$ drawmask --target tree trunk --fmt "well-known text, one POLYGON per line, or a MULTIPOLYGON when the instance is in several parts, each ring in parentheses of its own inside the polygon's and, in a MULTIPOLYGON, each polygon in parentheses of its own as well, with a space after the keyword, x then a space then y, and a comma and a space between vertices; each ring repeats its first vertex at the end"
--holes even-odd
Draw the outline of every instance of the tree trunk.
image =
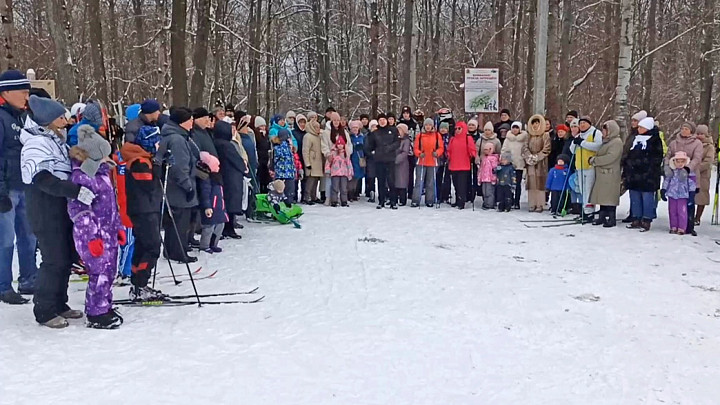
POLYGON ((5 50, 4 53, 0 59, 0 71, 4 71, 14 67, 13 44, 14 29, 13 6, 12 0, 5 0, 5 4, 0 15, 0 19, 2 24, 3 34, 3 45, 5 50))
POLYGON ((248 112, 252 114, 259 114, 259 83, 260 77, 259 72, 261 55, 256 50, 260 50, 260 46, 262 39, 261 32, 262 10, 263 0, 250 1, 251 7, 250 12, 252 25, 251 26, 251 44, 254 49, 249 50, 250 54, 249 75, 250 87, 248 103, 248 112), (252 18, 254 10, 254 19, 252 18))
MULTIPOLYGON (((118 53, 119 51, 117 44, 119 36, 117 24, 110 24, 110 33, 111 37, 109 41, 110 43, 110 70, 111 74, 110 85, 110 99, 112 102, 119 101, 121 96, 120 91, 120 82, 118 78, 120 75, 120 71, 125 71, 122 67, 118 53)), ((116 10, 117 0, 108 0, 108 9, 111 22, 112 21, 119 21, 116 10)))
POLYGON ((264 90, 265 100, 265 106, 264 113, 269 116, 271 113, 270 109, 271 97, 270 93, 271 89, 273 65, 273 60, 271 52, 272 46, 274 42, 274 35, 272 31, 273 27, 273 23, 272 10, 273 0, 268 0, 267 4, 266 13, 268 18, 266 28, 265 35, 266 39, 265 44, 265 86, 264 90))
POLYGON ((132 0, 133 14, 133 21, 135 33, 134 48, 134 56, 138 65, 137 67, 140 73, 143 74, 147 72, 144 47, 143 45, 146 37, 144 28, 143 15, 143 0, 132 0))
POLYGON ((530 4, 528 34, 528 56, 526 60, 525 83, 526 83, 522 106, 522 113, 529 117, 533 108, 532 104, 534 91, 534 77, 533 64, 535 60, 535 37, 537 13, 537 0, 529 0, 530 4))
MULTIPOLYGON (((214 66, 213 71, 213 83, 210 106, 220 103, 224 108, 223 98, 224 100, 222 74, 222 64, 224 56, 223 29, 215 24, 214 31, 214 38, 212 50, 214 66)), ((228 2, 227 0, 220 0, 215 10, 215 21, 224 23, 228 2)), ((250 5, 249 23, 250 27, 250 41, 253 42, 253 37, 254 9, 255 2, 251 2, 250 5)), ((255 114, 255 109, 251 110, 250 106, 252 98, 250 93, 248 96, 248 113, 255 114)), ((248 48, 249 62, 249 70, 252 65, 252 56, 255 52, 248 48)), ((252 79, 251 73, 248 73, 249 84, 246 88, 251 89, 252 79)))
POLYGON ((562 110, 561 99, 557 96, 560 94, 559 85, 560 42, 558 36, 558 28, 560 20, 560 0, 550 0, 549 5, 547 66, 547 84, 546 105, 548 116, 555 122, 562 117, 562 110))
POLYGON ((405 9, 403 35, 403 59, 402 71, 400 75, 401 101, 404 105, 412 105, 412 100, 410 80, 413 59, 414 47, 413 49, 414 29, 413 15, 414 7, 414 0, 405 0, 404 5, 405 9))
POLYGON ((415 107, 418 107, 417 98, 417 70, 418 48, 418 24, 414 23, 412 27, 412 31, 409 74, 409 92, 408 105, 415 107))
POLYGON ((71 104, 77 101, 78 93, 75 80, 74 62, 70 51, 70 44, 73 43, 71 26, 67 16, 67 3, 63 0, 45 0, 47 15, 52 17, 47 18, 47 27, 54 46, 55 55, 56 75, 56 84, 57 98, 67 104, 71 104))
POLYGON ((174 0, 172 3, 172 18, 170 28, 170 44, 172 85, 172 101, 174 105, 185 106, 188 104, 188 97, 186 67, 185 49, 186 33, 187 11, 187 4, 186 0, 174 0))
POLYGON ((369 47, 370 51, 369 57, 370 67, 370 89, 371 95, 370 99, 371 108, 370 115, 374 116, 379 112, 378 89, 379 75, 378 60, 379 56, 378 52, 379 40, 379 35, 380 29, 379 24, 378 5, 376 0, 372 0, 370 4, 371 16, 370 41, 369 47))
POLYGON ((621 136, 625 139, 628 133, 628 89, 631 77, 632 61, 632 56, 634 44, 633 5, 633 0, 621 0, 621 34, 619 43, 618 72, 618 76, 615 101, 615 112, 616 118, 621 130, 621 136))
MULTIPOLYGON (((642 76, 642 102, 641 106, 649 111, 652 111, 652 94, 653 78, 654 54, 647 57, 645 61, 642 76)), ((650 51, 656 48, 657 44, 657 27, 656 23, 657 7, 657 0, 649 0, 649 7, 647 19, 647 32, 648 36, 647 41, 647 50, 650 51)))
POLYGON ((196 38, 194 47, 193 60, 194 71, 192 77, 190 99, 190 105, 195 107, 204 105, 204 98, 205 80, 208 51, 208 42, 210 31, 210 16, 211 0, 198 0, 196 38))
MULTIPOLYGON (((524 0, 518 1, 517 17, 514 29, 512 67, 513 71, 512 75, 512 79, 515 83, 519 83, 521 81, 520 74, 520 55, 524 10, 524 0)), ((516 105, 518 101, 522 99, 522 85, 513 85, 512 100, 512 104, 516 105)), ((517 115, 519 118, 520 114, 517 115)))
MULTIPOLYGON (((714 36, 717 29, 711 25, 706 25, 703 29, 703 38, 701 47, 700 78, 702 83, 701 87, 700 102, 700 118, 699 122, 709 124, 711 119, 711 107, 714 78, 713 68, 714 54, 705 54, 712 49, 714 36)), ((712 23, 715 15, 715 0, 704 0, 704 22, 708 24, 712 23)))
POLYGON ((322 58, 323 68, 323 75, 321 79, 323 87, 323 95, 325 107, 332 106, 332 101, 330 97, 330 68, 329 35, 329 30, 331 6, 331 0, 325 0, 324 21, 324 26, 322 38, 323 38, 322 58))
MULTIPOLYGON (((104 63, 104 56, 102 34, 102 27, 100 18, 89 18, 89 40, 93 76, 97 97, 104 102, 109 102, 108 97, 106 73, 104 63)), ((86 6, 88 15, 93 16, 100 16, 100 0, 87 0, 86 6)))
POLYGON ((563 0, 562 28, 560 42, 559 77, 559 90, 557 93, 562 103, 561 110, 561 115, 570 110, 567 94, 570 88, 570 63, 572 44, 571 32, 573 24, 572 4, 570 0, 563 0))
POLYGON ((507 81, 506 80, 505 68, 506 64, 505 59, 505 41, 506 31, 505 27, 506 19, 506 0, 497 0, 495 19, 495 33, 496 55, 496 66, 500 71, 500 102, 501 106, 506 101, 505 94, 507 93, 506 86, 507 81))

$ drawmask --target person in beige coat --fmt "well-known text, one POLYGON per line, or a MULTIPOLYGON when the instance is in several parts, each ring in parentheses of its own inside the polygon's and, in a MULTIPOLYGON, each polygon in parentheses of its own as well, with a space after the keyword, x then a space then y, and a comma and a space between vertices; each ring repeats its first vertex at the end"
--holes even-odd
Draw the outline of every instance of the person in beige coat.
POLYGON ((513 198, 513 209, 520 209, 520 201, 522 186, 522 181, 525 168, 525 161, 522 155, 522 152, 529 136, 526 132, 522 130, 522 122, 516 121, 511 124, 511 131, 507 132, 505 141, 502 145, 501 152, 500 154, 510 154, 515 171, 516 182, 513 198))
POLYGON ((316 121, 309 121, 306 125, 306 133, 303 139, 303 148, 302 152, 305 163, 306 185, 304 192, 303 201, 309 205, 316 203, 322 203, 323 201, 318 199, 317 188, 318 190, 318 184, 324 175, 324 169, 322 149, 320 134, 320 124, 316 121))
POLYGON ((696 171, 699 191, 695 197, 696 206, 697 211, 694 219, 696 227, 700 225, 702 215, 706 206, 710 204, 710 192, 712 169, 717 160, 715 151, 715 147, 712 138, 709 134, 709 129, 707 125, 698 125, 696 129, 697 139, 700 140, 703 146, 703 157, 696 171))
POLYGON ((616 209, 619 204, 621 189, 621 160, 623 152, 623 142, 620 136, 620 128, 616 121, 610 120, 604 123, 602 127, 602 144, 595 156, 590 158, 589 161, 595 172, 595 182, 590 195, 590 204, 600 205, 600 213, 592 225, 602 225, 607 228, 616 226, 616 209))
POLYGON ((528 125, 528 130, 529 136, 522 150, 522 156, 526 164, 527 175, 526 178, 526 187, 528 191, 528 195, 529 211, 541 213, 543 211, 545 203, 545 188, 548 171, 548 156, 551 151, 551 143, 549 133, 545 132, 545 120, 542 115, 536 114, 530 118, 528 125))

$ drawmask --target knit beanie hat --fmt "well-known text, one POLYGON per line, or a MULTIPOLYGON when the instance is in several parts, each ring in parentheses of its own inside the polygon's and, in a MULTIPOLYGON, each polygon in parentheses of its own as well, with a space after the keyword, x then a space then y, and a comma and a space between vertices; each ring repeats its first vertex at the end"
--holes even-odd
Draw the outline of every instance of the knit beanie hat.
POLYGON ((479 126, 479 122, 476 119, 472 119, 468 121, 468 126, 472 125, 476 125, 474 126, 477 127, 479 126))
POLYGON ((140 109, 141 113, 146 114, 151 114, 160 110, 162 108, 161 107, 158 101, 154 99, 145 99, 141 104, 140 109))
POLYGON ((638 121, 638 122, 648 117, 648 115, 646 111, 645 110, 641 110, 632 116, 632 119, 638 121))
POLYGON ((557 158, 556 163, 560 160, 562 160, 564 163, 566 165, 570 163, 570 159, 571 159, 568 155, 564 154, 560 154, 557 158))
POLYGON ((575 110, 571 110, 565 115, 567 116, 571 116, 575 118, 578 118, 579 116, 578 112, 575 110))
POLYGON ((568 127, 566 125, 562 124, 556 127, 556 131, 563 131, 568 132, 570 131, 568 127))
POLYGON ((271 119, 271 125, 277 124, 280 120, 284 120, 285 118, 284 116, 280 114, 275 114, 271 119))
POLYGON ((501 110, 500 114, 505 114, 510 115, 510 110, 506 108, 505 108, 501 110))
POLYGON ((507 160, 505 161, 511 162, 512 160, 512 153, 509 151, 504 151, 506 152, 502 152, 500 158, 502 160, 507 160))
POLYGON ((440 123, 439 129, 444 129, 449 131, 450 127, 450 126, 448 122, 444 122, 440 123))
POLYGON ((210 117, 210 113, 206 108, 202 107, 199 107, 194 110, 193 111, 193 118, 196 119, 207 117, 210 117))
POLYGON ((655 126, 655 122, 653 117, 648 117, 641 119, 639 122, 639 126, 649 130, 653 129, 655 126))
POLYGON ((686 121, 688 122, 683 123, 681 127, 687 127, 693 134, 696 133, 696 124, 690 121, 686 121))
POLYGON ((156 149, 156 145, 160 140, 160 128, 156 126, 152 125, 143 125, 139 130, 134 142, 138 145, 144 150, 154 155, 157 151, 156 149))
POLYGON ((511 128, 510 124, 506 123, 502 123, 498 128, 499 131, 505 130, 506 131, 510 131, 511 129, 511 128))
POLYGON ((287 118, 296 118, 296 113, 293 111, 291 110, 287 112, 285 116, 287 118))
POLYGON ((274 180, 272 183, 273 189, 278 193, 284 193, 285 185, 283 181, 281 180, 274 180))
POLYGON ((205 151, 200 152, 200 157, 201 161, 207 165, 212 173, 219 173, 220 163, 218 158, 205 151))
POLYGON ((83 112, 87 104, 83 103, 76 103, 74 104, 73 104, 70 110, 70 113, 71 117, 77 117, 78 115, 82 115, 83 112))
POLYGON ((371 120, 368 125, 368 128, 372 128, 374 125, 375 127, 379 126, 378 121, 376 120, 371 120))
POLYGON ((709 133, 709 129, 707 125, 701 124, 696 127, 696 134, 700 135, 704 135, 707 136, 709 133))
POLYGON ((306 115, 309 121, 313 120, 317 120, 318 116, 316 112, 312 111, 308 111, 306 115))
POLYGON ((514 121, 511 125, 511 129, 515 127, 516 127, 522 130, 522 123, 519 121, 514 121))
POLYGON ((571 129, 573 127, 579 127, 579 119, 576 118, 571 121, 570 125, 571 129))
POLYGON ((188 108, 184 107, 177 107, 171 108, 170 115, 170 120, 175 123, 179 125, 184 123, 192 119, 192 113, 188 108))
POLYGON ((267 126, 266 122, 264 118, 256 115, 254 123, 254 127, 257 128, 263 126, 267 126))
POLYGON ((0 92, 10 91, 17 90, 30 90, 31 86, 30 82, 24 74, 17 70, 8 70, 0 74, 0 92))
POLYGON ((287 141, 290 137, 290 134, 288 130, 284 128, 283 128, 279 130, 277 135, 280 141, 283 142, 287 141))
POLYGON ((423 122, 423 131, 425 126, 430 125, 434 128, 434 121, 430 118, 426 118, 423 122))
POLYGON ((343 145, 343 146, 347 144, 347 143, 344 136, 338 136, 336 141, 336 145, 343 145))
POLYGON ((39 126, 46 126, 58 118, 65 115, 65 109, 63 105, 56 101, 32 95, 30 96, 28 104, 33 114, 33 119, 39 126))
POLYGON ((86 104, 86 106, 82 114, 83 119, 92 125, 95 130, 98 130, 103 124, 102 108, 98 101, 93 100, 89 100, 86 104))
POLYGON ((493 143, 487 142, 482 146, 483 151, 490 150, 492 150, 494 153, 495 146, 493 143))
POLYGON ((578 123, 582 122, 586 122, 587 124, 592 125, 592 122, 590 117, 588 116, 584 116, 580 118, 578 123))
POLYGON ((489 130, 494 131, 494 124, 493 126, 492 122, 488 121, 484 126, 484 130, 489 130))
POLYGON ((94 177, 104 158, 109 157, 112 151, 109 142, 99 135, 91 125, 81 125, 78 129, 78 142, 77 147, 83 150, 87 153, 87 157, 81 164, 80 169, 90 177, 94 177))

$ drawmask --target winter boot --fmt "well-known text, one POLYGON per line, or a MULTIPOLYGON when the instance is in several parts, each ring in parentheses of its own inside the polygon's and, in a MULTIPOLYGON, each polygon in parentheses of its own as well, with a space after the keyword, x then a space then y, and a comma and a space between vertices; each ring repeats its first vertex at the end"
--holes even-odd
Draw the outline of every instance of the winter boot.
POLYGON ((66 319, 79 319, 83 318, 84 314, 82 311, 78 310, 70 309, 68 309, 63 312, 60 313, 59 316, 66 319))
POLYGON ((120 315, 116 310, 112 309, 106 313, 102 315, 96 316, 87 316, 87 327, 97 329, 117 329, 123 323, 123 319, 120 315))
POLYGON ((617 223, 616 217, 616 213, 615 206, 608 211, 606 213, 606 220, 604 225, 602 226, 605 228, 610 228, 615 227, 617 223))
POLYGON ((29 300, 23 297, 12 289, 7 290, 7 291, 0 293, 0 302, 2 302, 13 305, 18 305, 25 304, 29 302, 29 300))
POLYGON ((571 203, 571 208, 570 213, 574 215, 581 215, 583 211, 582 210, 582 204, 578 203, 573 203, 572 205, 571 203))
POLYGON ((223 249, 217 246, 211 246, 210 249, 211 249, 213 253, 220 253, 224 250, 223 249))
POLYGON ((40 324, 43 326, 45 326, 52 329, 61 329, 66 327, 70 325, 69 324, 68 321, 64 318, 60 316, 56 316, 50 320, 40 324))
POLYGON ((626 228, 631 229, 638 229, 642 228, 641 221, 639 220, 633 220, 631 224, 626 226, 626 228))
POLYGON ((595 226, 605 225, 607 223, 606 218, 607 214, 604 209, 601 208, 596 219, 592 222, 592 225, 595 226))
POLYGON ((631 223, 635 220, 634 219, 631 215, 632 214, 628 214, 628 216, 622 220, 622 223, 631 223))
POLYGON ((162 293, 160 290, 156 290, 148 286, 142 287, 135 286, 131 286, 129 293, 129 297, 131 301, 141 302, 146 301, 156 301, 165 300, 167 297, 167 295, 162 293))
POLYGON ((642 220, 640 224, 641 228, 640 232, 647 232, 650 230, 651 226, 651 222, 646 220, 642 220))

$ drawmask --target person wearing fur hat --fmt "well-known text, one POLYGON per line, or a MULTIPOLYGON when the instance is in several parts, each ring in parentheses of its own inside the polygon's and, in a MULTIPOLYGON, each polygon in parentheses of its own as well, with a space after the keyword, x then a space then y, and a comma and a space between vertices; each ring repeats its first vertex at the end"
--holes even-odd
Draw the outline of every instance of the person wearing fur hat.
POLYGON ((501 148, 501 155, 504 154, 511 156, 512 162, 515 172, 515 177, 512 209, 520 209, 520 201, 522 189, 522 181, 526 164, 522 153, 529 136, 526 131, 522 130, 522 122, 516 121, 511 124, 511 130, 506 134, 506 139, 501 148))
POLYGON ((141 127, 134 137, 134 142, 126 142, 121 149, 120 153, 126 166, 126 187, 127 213, 133 225, 133 231, 135 242, 132 257, 130 299, 137 301, 151 301, 164 298, 163 293, 148 286, 148 281, 156 266, 161 253, 161 213, 163 201, 161 162, 156 159, 157 150, 160 142, 160 128, 152 125, 146 125, 141 127))
POLYGON ((591 222, 594 218, 595 207, 589 201, 592 190, 595 180, 595 171, 590 165, 589 160, 595 155, 602 145, 602 132, 596 129, 593 125, 589 117, 582 117, 579 121, 580 134, 573 139, 573 144, 569 147, 574 157, 575 167, 580 185, 583 206, 582 215, 582 221, 587 222, 591 222))
POLYGON ((616 208, 619 204, 619 200, 621 192, 621 161, 623 146, 619 126, 615 120, 609 120, 602 125, 603 137, 603 144, 594 157, 589 160, 595 171, 595 182, 590 197, 590 204, 601 206, 598 215, 592 225, 602 225, 607 228, 616 226, 616 208))
POLYGON ((120 326, 124 320, 112 309, 112 284, 117 271, 117 260, 119 245, 126 243, 126 234, 120 220, 111 174, 114 163, 109 157, 111 150, 110 144, 89 125, 82 125, 78 130, 78 144, 70 149, 70 155, 72 159, 72 173, 70 179, 73 183, 90 190, 96 196, 89 205, 77 200, 69 200, 68 205, 68 213, 73 222, 73 235, 75 247, 87 270, 89 278, 86 294, 85 312, 87 316, 87 327, 102 329, 114 329, 120 326))
POLYGON ((306 127, 307 132, 303 140, 303 148, 302 152, 305 165, 304 167, 306 179, 304 194, 304 199, 305 203, 311 205, 325 202, 318 198, 318 186, 324 175, 324 170, 322 148, 320 136, 320 124, 316 121, 309 121, 306 127))
POLYGON ((566 199, 566 186, 569 173, 568 164, 569 166, 570 156, 560 154, 556 159, 556 164, 549 171, 545 187, 546 191, 550 193, 551 197, 550 204, 550 210, 551 214, 555 215, 561 212, 564 207, 564 202, 566 199))
POLYGON ((447 151, 448 161, 448 167, 451 173, 452 179, 452 183, 456 192, 454 207, 464 210, 467 196, 467 187, 469 183, 468 178, 471 172, 471 162, 475 161, 477 152, 473 141, 471 137, 467 135, 467 125, 463 122, 458 122, 455 128, 455 134, 450 140, 447 151))
POLYGON ((712 169, 717 160, 716 150, 712 138, 709 134, 709 129, 707 125, 698 125, 696 129, 698 139, 702 142, 703 148, 703 158, 697 169, 698 175, 698 192, 695 196, 695 203, 697 208, 695 218, 689 218, 694 221, 694 226, 700 226, 702 215, 706 206, 710 204, 710 185, 712 173, 712 169))
POLYGON ((76 184, 69 180, 72 169, 69 154, 69 148, 65 142, 65 109, 61 104, 53 100, 31 96, 28 103, 33 116, 26 119, 19 140, 23 146, 19 158, 20 175, 25 187, 25 193, 29 226, 36 237, 42 259, 34 286, 34 313, 36 321, 40 324, 52 328, 63 328, 69 325, 66 319, 81 319, 84 312, 71 309, 67 304, 68 281, 74 253, 73 234, 73 225, 67 210, 68 200, 79 200, 90 206, 95 198, 94 193, 87 188, 76 184))
POLYGON ((225 207, 223 188, 223 178, 220 172, 220 162, 218 158, 204 151, 200 153, 200 160, 197 166, 204 176, 198 178, 198 183, 200 207, 202 212, 202 229, 200 243, 200 250, 210 254, 222 252, 222 249, 218 245, 226 225, 230 220, 226 212, 225 207))
POLYGON ((418 207, 421 199, 423 187, 425 191, 425 203, 427 207, 432 207, 436 202, 436 173, 439 160, 444 155, 444 143, 441 135, 435 131, 433 119, 428 118, 423 121, 422 132, 416 137, 414 145, 414 155, 417 159, 417 163, 415 177, 415 181, 411 207, 418 207))
POLYGON ((687 233, 688 217, 687 205, 691 193, 695 190, 697 186, 695 173, 688 166, 690 158, 684 151, 680 150, 670 159, 670 172, 664 179, 661 191, 661 199, 668 202, 670 229, 670 234, 676 234, 683 235, 687 233))
POLYGON ((527 183, 529 211, 541 213, 543 211, 545 203, 545 187, 548 170, 548 163, 547 159, 551 149, 549 136, 545 129, 545 121, 543 116, 536 114, 531 117, 528 123, 529 136, 523 148, 522 155, 526 163, 527 175, 527 183))
POLYGON ((190 130, 193 124, 192 112, 187 107, 172 107, 169 121, 161 128, 161 140, 157 154, 163 158, 170 157, 171 164, 166 167, 168 175, 166 193, 167 203, 174 217, 174 224, 169 215, 164 219, 165 241, 165 253, 170 260, 186 263, 196 262, 198 258, 187 255, 189 240, 191 235, 190 230, 191 215, 194 207, 198 206, 196 183, 193 172, 199 157, 199 150, 190 138, 190 130))
POLYGON ((642 232, 649 231, 653 220, 657 217, 656 212, 656 199, 657 191, 660 187, 660 182, 662 174, 663 152, 663 144, 653 118, 647 117, 639 122, 638 133, 633 139, 631 147, 623 161, 623 183, 630 193, 632 222, 627 228, 638 229, 642 232))
POLYGON ((498 212, 510 212, 513 205, 513 189, 515 188, 516 176, 515 169, 512 162, 513 158, 510 152, 501 152, 499 165, 496 169, 497 182, 496 193, 496 199, 498 203, 498 212))
POLYGON ((378 122, 378 128, 369 135, 364 147, 366 156, 372 156, 375 166, 378 184, 378 202, 377 209, 382 209, 387 201, 389 201, 391 209, 397 209, 397 194, 395 186, 395 161, 400 142, 398 131, 396 127, 389 125, 387 117, 383 114, 379 114, 377 118, 378 122))

